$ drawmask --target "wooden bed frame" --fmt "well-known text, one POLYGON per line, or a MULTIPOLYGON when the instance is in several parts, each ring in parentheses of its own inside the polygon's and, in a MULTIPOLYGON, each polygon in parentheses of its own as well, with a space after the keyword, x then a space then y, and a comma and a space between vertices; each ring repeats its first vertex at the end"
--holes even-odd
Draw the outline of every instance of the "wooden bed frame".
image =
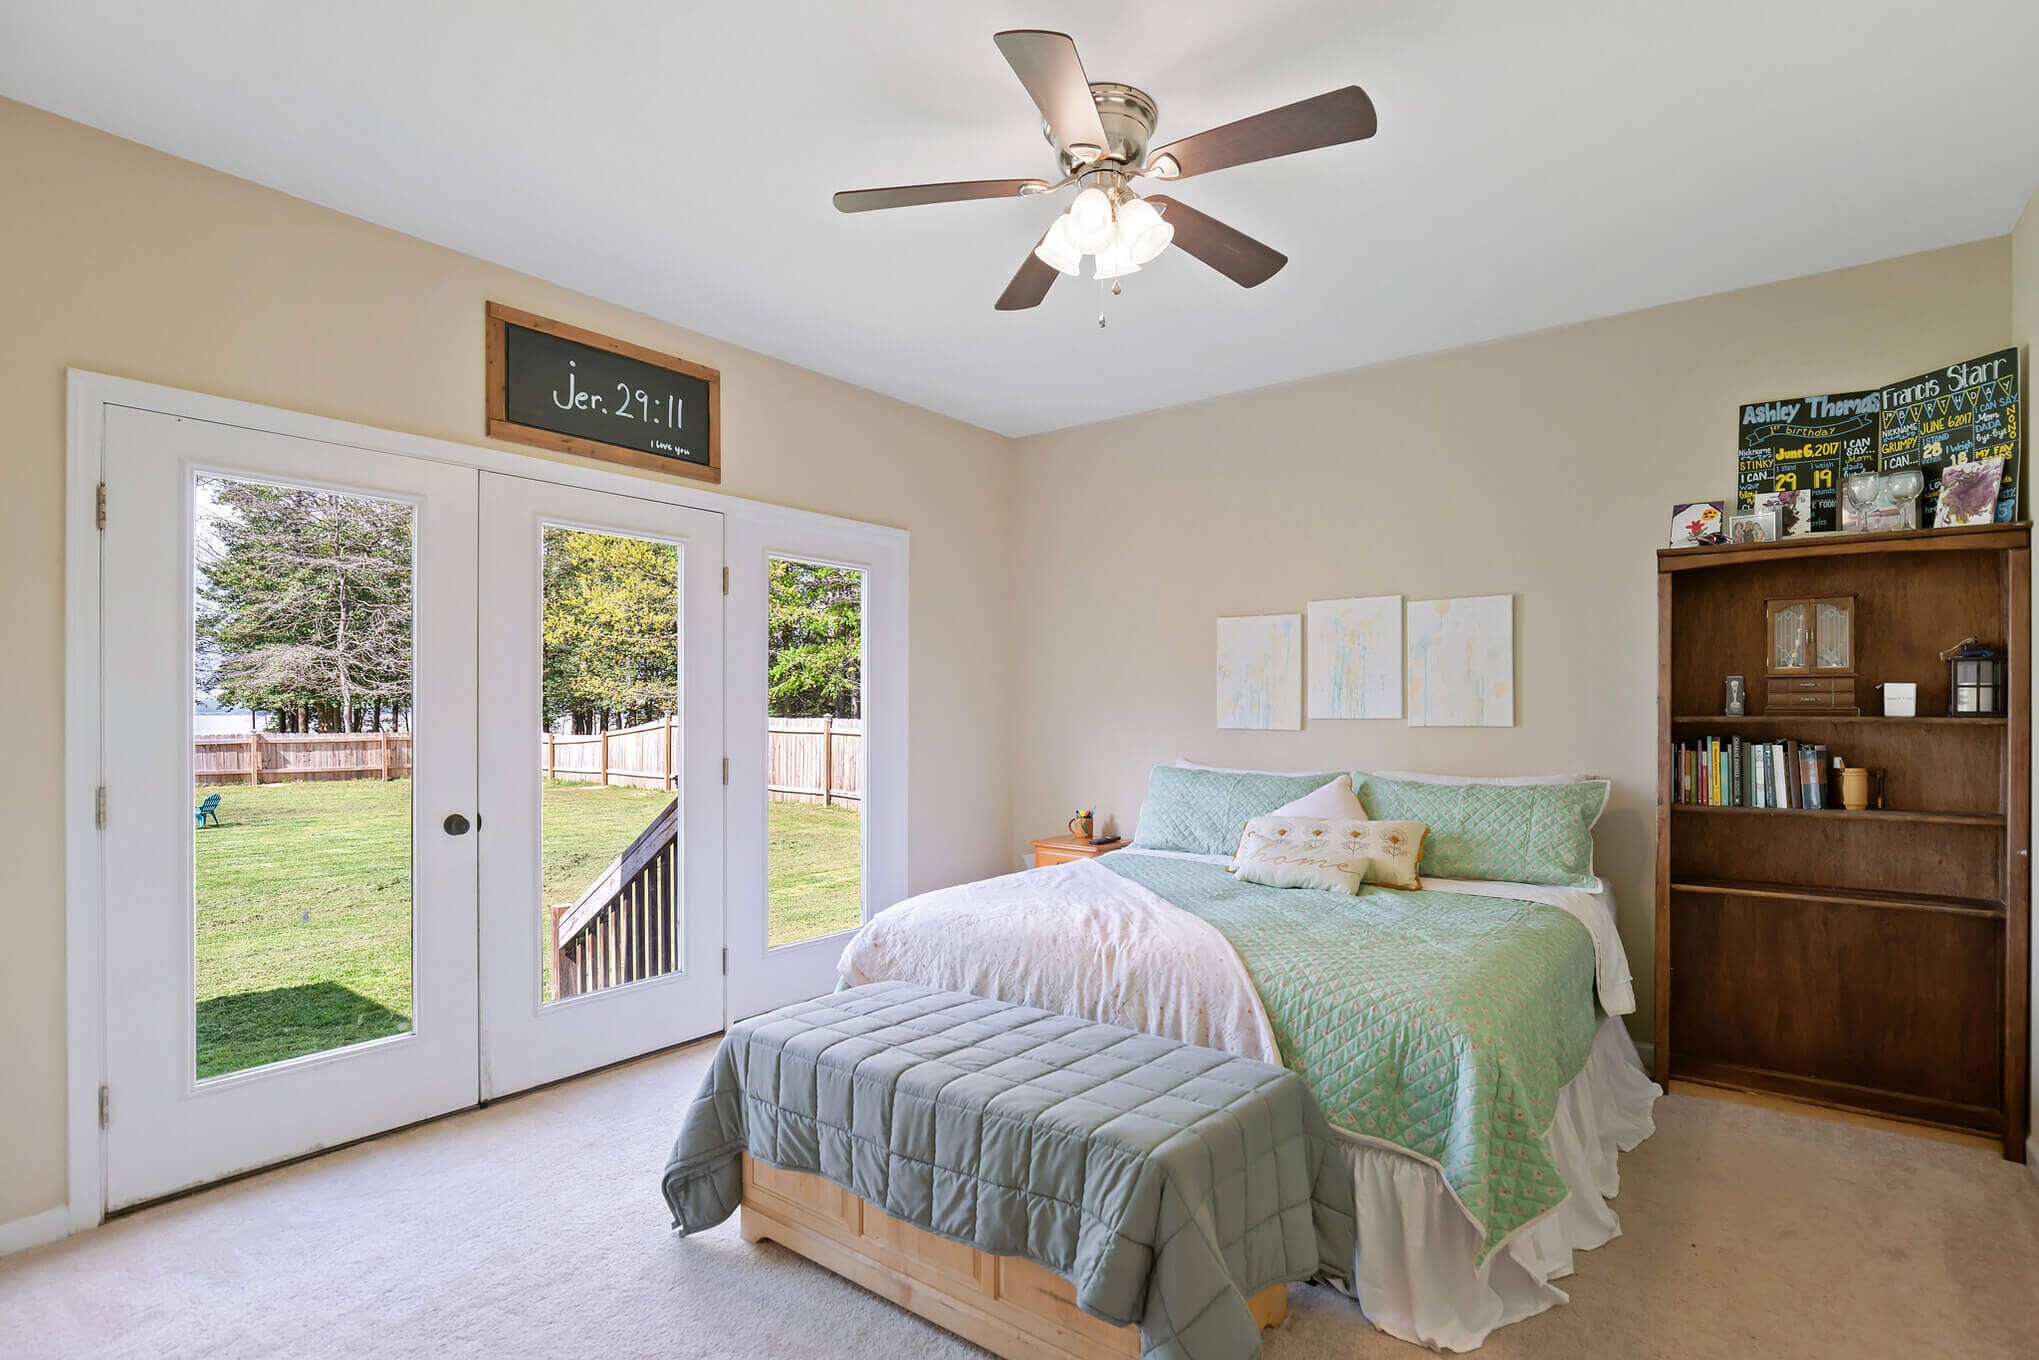
MULTIPOLYGON (((748 1242, 770 1239, 1007 1360, 1088 1360, 1100 1356, 1139 1357, 1138 1328, 1111 1325, 1080 1310, 1071 1284, 1029 1259, 991 1254, 938 1236, 891 1216, 817 1175, 782 1170, 743 1155, 740 1234, 748 1242)), ((1247 1300, 1261 1327, 1278 1326, 1287 1318, 1287 1286, 1277 1284, 1247 1300)))

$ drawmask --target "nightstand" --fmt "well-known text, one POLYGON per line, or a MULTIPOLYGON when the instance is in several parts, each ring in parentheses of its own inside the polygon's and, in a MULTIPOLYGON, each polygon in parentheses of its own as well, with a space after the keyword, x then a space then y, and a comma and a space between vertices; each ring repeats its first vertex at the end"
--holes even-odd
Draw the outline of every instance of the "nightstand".
POLYGON ((1064 835, 1031 841, 1035 857, 1035 867, 1043 867, 1078 859, 1094 858, 1105 853, 1124 848, 1128 842, 1122 837, 1105 844, 1093 845, 1083 839, 1064 835))

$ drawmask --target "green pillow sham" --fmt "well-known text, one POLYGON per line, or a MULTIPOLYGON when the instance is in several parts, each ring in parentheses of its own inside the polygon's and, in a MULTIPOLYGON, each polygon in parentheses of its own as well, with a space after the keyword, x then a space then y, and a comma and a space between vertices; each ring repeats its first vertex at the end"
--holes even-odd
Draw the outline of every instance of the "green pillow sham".
POLYGON ((1592 829, 1609 797, 1610 781, 1514 785, 1397 781, 1354 774, 1355 786, 1371 820, 1422 822, 1430 827, 1420 866, 1423 876, 1598 888, 1601 881, 1594 875, 1592 829))
POLYGON ((1149 793, 1141 808, 1136 833, 1130 848, 1230 855, 1236 851, 1247 820, 1267 814, 1339 777, 1339 771, 1300 775, 1255 774, 1157 764, 1151 773, 1149 793))

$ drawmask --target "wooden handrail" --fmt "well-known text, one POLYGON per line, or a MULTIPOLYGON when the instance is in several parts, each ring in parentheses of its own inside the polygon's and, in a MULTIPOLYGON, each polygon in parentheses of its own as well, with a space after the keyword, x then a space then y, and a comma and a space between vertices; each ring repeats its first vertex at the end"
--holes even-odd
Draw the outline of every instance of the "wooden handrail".
POLYGON ((675 840, 678 823, 678 801, 676 797, 605 870, 559 918, 557 929, 561 948, 566 947, 606 906, 610 905, 646 864, 675 840))

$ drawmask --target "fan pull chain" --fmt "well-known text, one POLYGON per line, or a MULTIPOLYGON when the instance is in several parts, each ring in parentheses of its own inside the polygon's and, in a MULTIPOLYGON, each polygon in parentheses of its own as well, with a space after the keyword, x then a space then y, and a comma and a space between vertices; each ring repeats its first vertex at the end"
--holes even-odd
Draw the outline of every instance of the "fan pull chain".
MULTIPOLYGON (((1107 291, 1104 280, 1098 280, 1099 300, 1098 325, 1100 329, 1107 327, 1106 306, 1107 291)), ((1110 296, 1115 297, 1122 295, 1122 279, 1113 278, 1108 291, 1110 296)))

